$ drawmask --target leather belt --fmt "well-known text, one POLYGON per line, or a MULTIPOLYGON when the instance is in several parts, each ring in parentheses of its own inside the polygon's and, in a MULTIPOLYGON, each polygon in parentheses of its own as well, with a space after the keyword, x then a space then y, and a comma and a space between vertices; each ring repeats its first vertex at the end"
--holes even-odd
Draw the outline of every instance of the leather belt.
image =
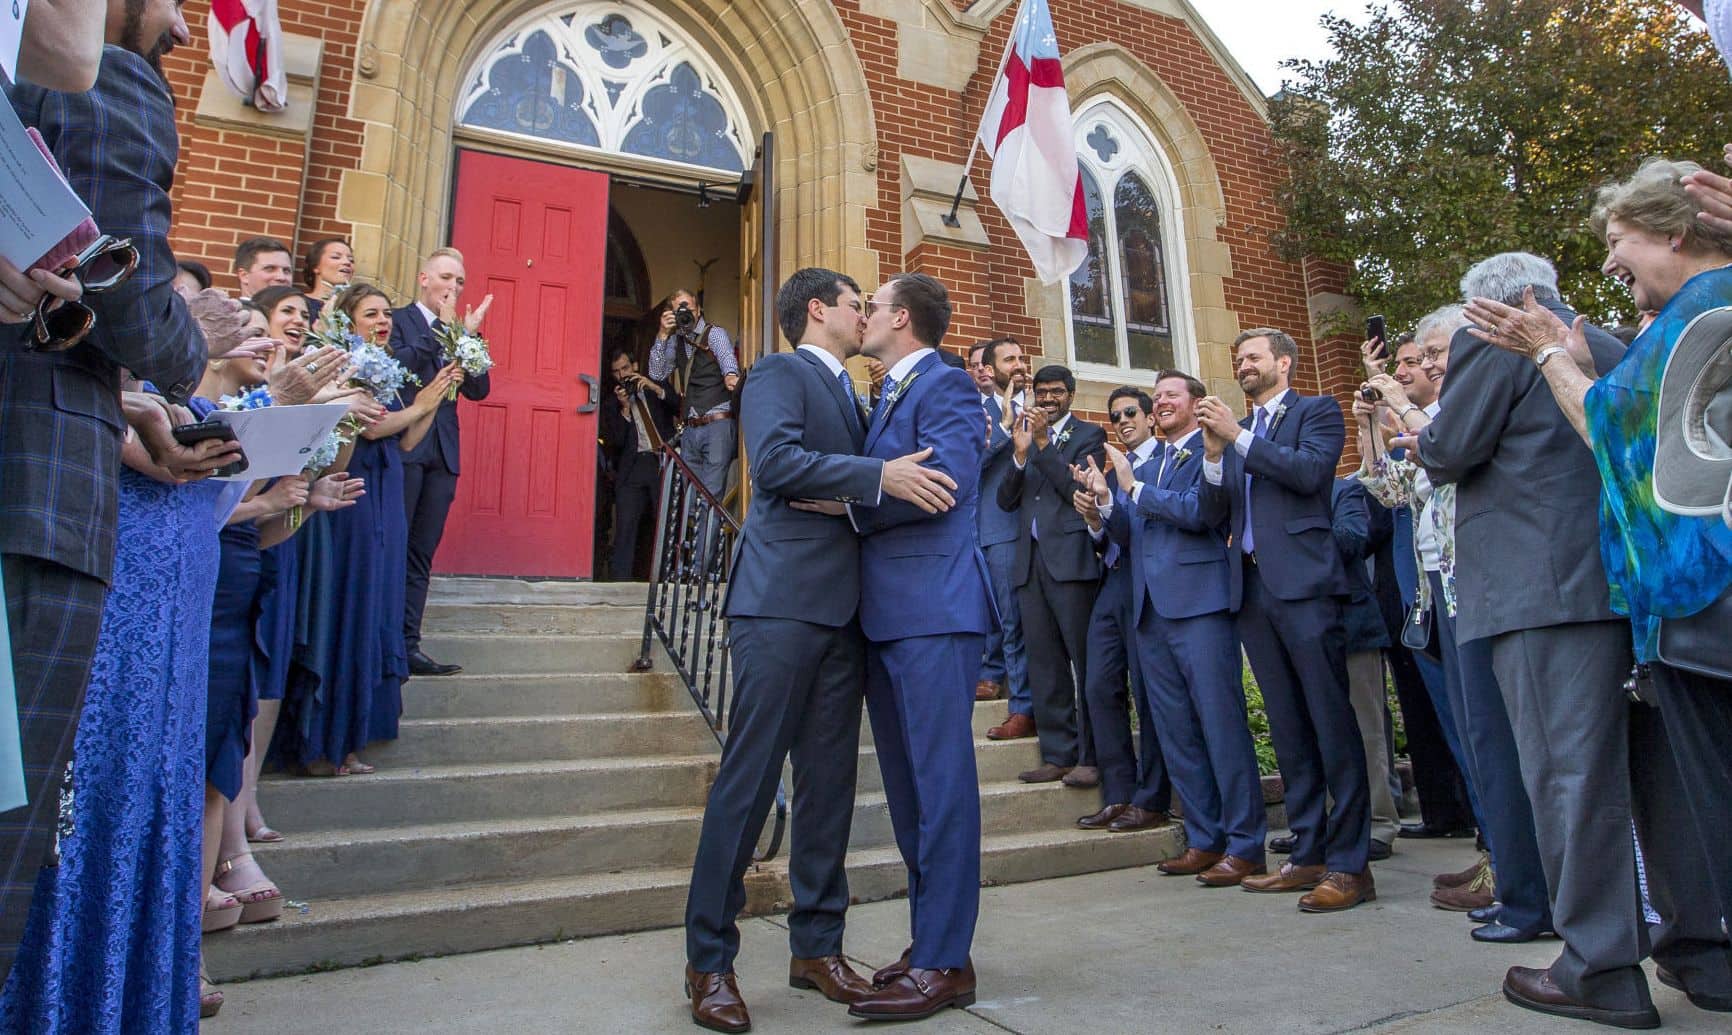
POLYGON ((688 428, 705 426, 723 420, 729 420, 733 418, 731 411, 706 414, 697 417, 689 418, 683 423, 683 427, 688 428))

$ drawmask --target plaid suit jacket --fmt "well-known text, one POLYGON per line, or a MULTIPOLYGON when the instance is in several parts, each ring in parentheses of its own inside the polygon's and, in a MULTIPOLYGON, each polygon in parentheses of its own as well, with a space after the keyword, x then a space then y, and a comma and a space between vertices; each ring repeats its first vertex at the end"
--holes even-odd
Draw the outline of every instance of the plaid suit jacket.
POLYGON ((204 336, 171 286, 177 267, 167 239, 171 220, 170 189, 179 150, 173 101, 162 79, 139 54, 111 45, 106 47, 95 88, 83 94, 52 92, 27 84, 16 85, 11 98, 22 121, 42 134, 70 182, 104 232, 131 239, 141 258, 136 272, 116 289, 84 298, 98 318, 92 334, 76 348, 58 353, 21 352, 22 336, 8 327, 7 347, 0 351, 0 553, 38 556, 107 582, 111 574, 117 511, 117 481, 124 420, 119 401, 120 368, 158 384, 170 398, 180 402, 196 388, 208 357, 204 336))

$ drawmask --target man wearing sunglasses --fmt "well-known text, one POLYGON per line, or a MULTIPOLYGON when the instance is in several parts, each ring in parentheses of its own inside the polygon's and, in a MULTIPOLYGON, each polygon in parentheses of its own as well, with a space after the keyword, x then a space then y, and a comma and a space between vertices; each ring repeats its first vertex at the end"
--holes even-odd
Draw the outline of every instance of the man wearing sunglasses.
POLYGON ((94 89, 84 93, 60 93, 20 83, 10 98, 24 124, 36 128, 100 228, 117 240, 95 242, 53 297, 60 305, 41 305, 13 290, 0 291, 0 363, 0 535, 28 804, 0 815, 0 978, 8 971, 24 926, 36 874, 52 847, 60 784, 76 730, 115 549, 119 456, 126 423, 120 400, 120 368, 155 383, 170 400, 181 401, 197 386, 207 359, 207 342, 171 285, 177 268, 166 236, 171 222, 169 188, 179 152, 173 102, 154 58, 191 37, 173 0, 109 0, 105 50, 94 89))

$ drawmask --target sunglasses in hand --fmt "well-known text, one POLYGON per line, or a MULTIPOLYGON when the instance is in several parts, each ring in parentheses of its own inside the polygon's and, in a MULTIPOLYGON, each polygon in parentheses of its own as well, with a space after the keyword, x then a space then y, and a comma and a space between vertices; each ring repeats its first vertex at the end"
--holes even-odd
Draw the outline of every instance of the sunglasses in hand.
MULTIPOLYGON (((97 294, 112 289, 130 277, 137 267, 139 256, 130 240, 102 235, 79 252, 70 267, 55 271, 77 281, 85 294, 97 294)), ((81 342, 95 326, 96 316, 93 310, 81 301, 67 301, 46 294, 36 306, 33 321, 33 348, 39 351, 59 351, 71 348, 81 342)))

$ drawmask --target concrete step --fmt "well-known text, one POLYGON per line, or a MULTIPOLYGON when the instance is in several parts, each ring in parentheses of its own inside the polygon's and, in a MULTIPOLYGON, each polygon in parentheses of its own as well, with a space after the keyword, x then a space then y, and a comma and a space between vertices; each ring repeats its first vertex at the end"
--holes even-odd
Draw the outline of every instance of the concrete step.
MULTIPOLYGON (((713 746, 694 754, 419 766, 402 769, 383 767, 376 774, 337 780, 267 775, 259 790, 264 811, 273 826, 291 836, 341 830, 397 828, 511 817, 550 817, 628 809, 703 805, 720 756, 713 746)), ((976 742, 977 777, 984 784, 1014 781, 1018 773, 1039 763, 1033 741, 997 742, 981 739, 976 742)), ((859 756, 857 786, 859 794, 880 793, 884 785, 873 748, 863 747, 859 756)))
MULTIPOLYGON (((645 870, 320 900, 287 912, 278 923, 240 927, 205 938, 204 959, 214 980, 227 981, 672 926, 681 922, 690 872, 686 865, 645 870)), ((987 835, 982 842, 982 884, 1010 883, 1153 863, 1182 851, 1182 835, 1174 824, 1156 830, 1116 835, 1069 830, 987 835)), ((890 898, 906 890, 906 871, 894 847, 849 854, 850 893, 857 902, 890 898)), ((783 858, 748 873, 748 915, 783 911, 791 900, 783 858)))
POLYGON ((407 719, 400 723, 398 739, 367 747, 365 759, 383 768, 403 770, 417 767, 702 753, 717 750, 714 735, 696 711, 659 713, 621 713, 483 718, 407 719))
MULTIPOLYGON (((291 899, 360 896, 485 882, 540 879, 680 865, 694 857, 703 815, 702 806, 643 808, 569 816, 456 821, 418 826, 305 832, 277 844, 254 846, 261 864, 291 899)), ((1097 794, 1052 784, 997 783, 980 788, 982 828, 1000 834, 1065 828, 1098 805, 1097 794)), ((855 851, 894 845, 894 833, 882 793, 860 795, 855 806, 850 845, 855 851)))
MULTIPOLYGON (((627 634, 599 635, 513 635, 450 633, 426 637, 421 645, 428 655, 441 662, 459 664, 469 673, 494 675, 597 673, 625 673, 639 656, 641 637, 627 634)), ((665 661, 658 661, 657 670, 668 672, 673 670, 665 661)), ((420 682, 449 677, 421 677, 420 682)))
POLYGON ((675 675, 663 672, 642 673, 593 672, 564 675, 530 675, 508 676, 468 674, 410 680, 403 691, 404 719, 425 719, 513 717, 642 712, 692 711, 691 698, 675 675))
POLYGON ((642 609, 647 599, 648 584, 644 583, 603 583, 569 580, 526 580, 507 578, 438 576, 430 581, 429 606, 460 605, 619 606, 642 609))
POLYGON ((424 635, 430 637, 447 634, 553 635, 634 634, 641 637, 644 626, 644 597, 640 594, 630 605, 428 604, 424 614, 422 628, 424 635))

